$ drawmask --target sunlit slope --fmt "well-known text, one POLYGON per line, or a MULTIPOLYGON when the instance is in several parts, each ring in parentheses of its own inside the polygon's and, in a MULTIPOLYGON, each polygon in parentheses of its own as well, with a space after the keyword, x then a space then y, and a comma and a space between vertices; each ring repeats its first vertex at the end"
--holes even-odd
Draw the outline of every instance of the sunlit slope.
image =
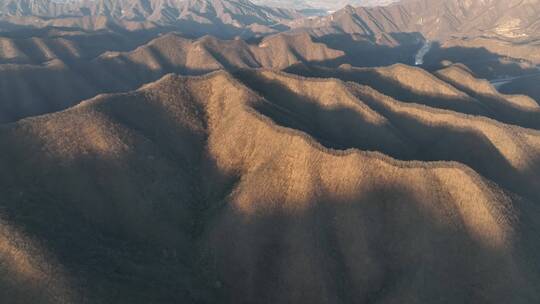
POLYGON ((313 62, 317 63, 335 60, 343 56, 342 52, 328 48, 326 45, 314 42, 308 34, 279 34, 265 38, 260 44, 249 44, 240 40, 222 40, 209 36, 194 40, 183 38, 175 34, 167 34, 153 40, 131 51, 125 52, 107 52, 92 60, 83 60, 73 63, 64 57, 37 64, 0 64, 0 123, 12 121, 31 116, 62 110, 101 93, 123 92, 135 89, 145 83, 154 81, 171 72, 187 75, 200 75, 220 69, 233 70, 250 67, 263 67, 280 69, 296 64, 313 62))
POLYGON ((355 303, 360 299, 377 303, 439 303, 473 301, 477 303, 530 303, 538 300, 538 234, 537 179, 540 139, 538 131, 511 126, 487 119, 397 101, 370 88, 331 79, 311 79, 263 70, 235 74, 236 78, 222 71, 194 79, 170 75, 130 93, 99 96, 66 111, 24 120, 0 128, 0 141, 7 150, 0 157, 2 194, 2 210, 18 227, 25 227, 30 237, 42 240, 46 250, 64 266, 70 287, 94 302, 109 303, 232 302, 284 303, 293 302, 328 303, 355 303), (119 268, 107 268, 123 260, 119 268))

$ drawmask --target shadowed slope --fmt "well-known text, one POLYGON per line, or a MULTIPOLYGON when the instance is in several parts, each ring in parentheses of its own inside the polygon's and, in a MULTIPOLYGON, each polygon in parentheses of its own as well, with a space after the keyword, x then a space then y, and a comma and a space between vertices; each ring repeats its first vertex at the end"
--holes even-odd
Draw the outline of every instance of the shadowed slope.
POLYGON ((494 86, 489 83, 489 81, 475 78, 470 70, 465 65, 459 64, 453 64, 452 66, 439 70, 434 74, 448 82, 454 83, 455 86, 459 86, 463 90, 472 95, 477 94, 477 95, 502 99, 506 102, 514 106, 532 110, 539 109, 540 107, 534 100, 529 97, 521 95, 507 95, 499 93, 494 86))
POLYGON ((537 85, 540 83, 540 76, 532 77, 523 79, 519 79, 515 81, 510 82, 501 86, 500 89, 503 92, 511 94, 525 94, 532 97, 540 104, 540 86, 537 85))
POLYGON ((503 0, 479 1, 455 0, 405 0, 389 6, 372 8, 360 7, 355 8, 348 6, 330 15, 317 18, 302 19, 293 23, 296 27, 319 28, 335 28, 347 33, 354 33, 375 36, 382 33, 403 32, 419 32, 431 40, 442 40, 455 36, 482 36, 503 39, 524 39, 538 37, 538 13, 540 9, 540 5, 537 1, 503 0))
POLYGON ((311 67, 305 71, 295 71, 295 67, 290 67, 287 71, 311 76, 324 77, 335 77, 345 81, 351 81, 372 87, 388 95, 401 100, 418 103, 439 108, 477 115, 481 114, 486 115, 488 110, 481 104, 463 92, 449 84, 444 82, 422 69, 400 64, 396 64, 388 67, 374 68, 360 68, 344 65, 337 69, 311 67))
POLYGON ((145 83, 157 80, 164 75, 171 72, 190 75, 198 75, 224 68, 231 70, 248 67, 284 68, 297 63, 322 62, 339 58, 343 53, 329 48, 322 44, 314 43, 307 34, 292 35, 280 34, 266 38, 258 45, 251 45, 239 40, 220 40, 209 36, 196 40, 185 39, 175 34, 166 34, 130 52, 108 52, 89 62, 85 61, 74 64, 67 64, 57 59, 38 65, 22 65, 8 64, 0 65, 0 97, 0 123, 9 122, 26 117, 61 110, 100 93, 118 92, 132 90, 145 83))
POLYGON ((61 57, 74 58, 80 57, 81 50, 71 41, 62 38, 47 40, 38 38, 26 39, 12 39, 1 37, 0 40, 0 63, 21 63, 42 62, 61 57))
MULTIPOLYGON (((36 303, 72 303, 77 297, 67 285, 67 279, 63 271, 50 256, 46 256, 46 252, 31 240, 2 220, 0 223, 0 298, 13 304, 36 303)), ((0 200, 0 203, 5 203, 0 200)))
MULTIPOLYGON (((337 80, 308 80, 261 70, 251 85, 268 99, 261 97, 223 71, 194 79, 171 75, 131 93, 99 96, 67 111, 21 121, 0 128, 0 143, 7 149, 1 156, 0 184, 11 191, 3 191, 3 208, 8 217, 44 243, 66 269, 80 279, 72 282, 93 302, 118 303, 224 302, 288 303, 293 302, 328 303, 357 303, 359 299, 376 303, 439 303, 472 301, 478 303, 530 303, 538 300, 537 235, 523 232, 522 227, 538 227, 538 218, 520 215, 524 213, 538 214, 538 207, 516 196, 509 196, 467 167, 455 162, 402 162, 377 153, 356 150, 338 151, 325 148, 307 134, 333 133, 342 145, 354 146, 361 137, 378 149, 403 144, 391 126, 394 117, 386 118, 361 103, 337 80), (342 121, 329 118, 333 107, 342 107, 356 113, 342 121), (305 123, 302 112, 314 113, 303 132, 274 124, 288 121, 291 128, 305 123), (351 128, 350 137, 338 136, 340 126, 351 128), (270 94, 277 86, 285 90, 284 98, 270 94)), ((504 150, 506 143, 500 140, 493 143, 516 166, 525 168, 536 150, 504 150)), ((536 132, 522 134, 531 147, 537 140, 536 132)), ((458 118, 444 111, 452 123, 458 118)))
POLYGON ((123 51, 130 50, 143 43, 145 43, 152 39, 154 34, 151 32, 140 32, 134 33, 103 31, 89 32, 74 29, 70 30, 66 29, 62 29, 46 28, 48 29, 24 30, 17 30, 4 32, 0 33, 0 63, 35 64, 40 64, 55 59, 69 62, 95 58, 106 51, 123 51))
POLYGON ((540 133, 535 130, 525 129, 503 124, 493 120, 465 115, 418 105, 399 102, 368 87, 350 84, 351 89, 357 96, 371 107, 383 115, 414 143, 417 149, 414 158, 422 160, 451 160, 460 162, 468 165, 484 176, 493 180, 503 187, 521 195, 528 197, 534 201, 540 198, 535 190, 540 180, 537 169, 540 165, 540 133))
MULTIPOLYGON (((388 65, 397 62, 413 64, 413 58, 425 41, 435 42, 439 47, 430 48, 428 57, 433 56, 458 62, 477 63, 478 61, 471 58, 471 53, 487 53, 500 58, 512 57, 517 62, 524 60, 535 63, 539 63, 539 23, 540 1, 506 0, 472 1, 468 0, 406 0, 388 6, 371 8, 347 6, 329 15, 294 20, 289 24, 297 31, 307 31, 319 39, 326 42, 333 48, 345 50, 349 56, 349 63, 362 66, 388 65)), ((494 63, 484 62, 476 68, 483 70, 494 63)))
POLYGON ((196 283, 198 274, 191 272, 189 265, 194 256, 190 244, 193 235, 197 230, 197 210, 206 207, 204 194, 200 185, 203 178, 211 184, 213 163, 205 158, 204 149, 206 121, 200 105, 201 100, 192 96, 195 92, 205 91, 205 82, 169 77, 151 87, 129 94, 99 96, 65 112, 26 120, 2 128, 0 134, 2 145, 11 148, 1 156, 2 167, 13 174, 1 176, 4 209, 9 217, 40 239, 44 239, 49 248, 76 278, 73 283, 90 302, 125 303, 168 303, 182 300, 190 301, 212 297, 196 291, 205 285, 196 283), (54 222, 43 221, 51 217, 57 218, 54 222))
POLYGON ((300 14, 292 10, 267 7, 256 5, 246 0, 197 0, 175 1, 151 0, 97 0, 70 1, 63 3, 47 0, 10 0, 0 2, 0 19, 12 24, 30 27, 60 27, 79 28, 87 30, 118 29, 132 30, 151 29, 162 27, 170 27, 185 30, 197 35, 204 33, 210 33, 223 37, 231 37, 235 35, 276 32, 288 28, 281 23, 300 17, 300 14))
POLYGON ((462 65, 454 65, 435 72, 436 76, 451 84, 490 107, 497 114, 493 117, 502 121, 536 129, 540 129, 540 107, 537 102, 528 96, 520 95, 507 95, 499 93, 487 80, 476 79, 468 69, 462 65))
POLYGON ((73 105, 76 101, 96 95, 96 88, 78 71, 71 68, 63 62, 57 59, 55 59, 40 65, 26 65, 6 64, 0 65, 0 122, 3 123, 13 121, 22 118, 60 110, 64 109, 73 105))
POLYGON ((245 71, 237 75, 241 80, 280 108, 276 110, 264 105, 258 110, 283 126, 299 129, 318 139, 325 146, 336 149, 358 148, 364 150, 377 150, 399 159, 411 159, 424 161, 451 160, 466 164, 505 188, 535 200, 540 199, 535 190, 540 179, 536 169, 540 164, 540 132, 503 124, 493 120, 418 105, 399 102, 368 87, 350 83, 348 86, 360 99, 351 96, 347 87, 337 80, 301 78, 269 71, 245 71))
POLYGON ((385 119, 355 98, 339 80, 313 79, 307 79, 279 73, 267 70, 259 71, 242 71, 236 74, 239 79, 270 101, 274 106, 263 104, 257 107, 260 112, 270 117, 279 124, 306 132, 315 138, 326 147, 334 149, 343 149, 355 148, 366 150, 379 150, 399 158, 405 158, 409 153, 409 148, 401 137, 400 132, 385 119))
POLYGON ((494 292, 491 287, 504 285, 505 280, 492 272, 497 267, 485 265, 500 258, 465 245, 470 242, 452 234, 466 227, 472 240, 489 239, 487 248, 499 247, 497 239, 507 231, 499 220, 514 217, 506 204, 492 205, 498 195, 485 197, 491 190, 471 171, 455 164, 430 164, 394 162, 376 155, 353 152, 339 153, 323 149, 301 134, 287 129, 278 129, 262 121, 248 119, 244 113, 231 110, 224 120, 235 123, 226 129, 239 137, 216 136, 216 143, 210 135, 210 149, 225 170, 245 172, 230 198, 229 208, 217 219, 218 227, 213 231, 212 247, 218 254, 217 261, 226 261, 218 265, 227 293, 230 297, 262 302, 285 302, 306 301, 318 303, 353 302, 360 298, 378 302, 393 301, 406 298, 417 302, 449 300, 458 302, 470 296, 478 301, 496 301, 504 297, 526 302, 532 295, 494 292), (485 280, 472 279, 467 269, 475 263, 479 267, 492 274, 485 280), (477 262, 461 260, 450 248, 468 248, 466 256, 477 262), (455 261, 452 265, 462 265, 449 270, 437 262, 438 258, 455 261), (480 282, 481 295, 467 288, 473 282, 480 282), (462 293, 444 289, 448 284, 461 287, 462 293), (425 211, 429 216, 442 226, 422 220, 425 211), (383 256, 387 262, 377 262, 377 256, 383 256), (238 227, 238 214, 245 224, 238 227), (237 161, 230 162, 230 155, 235 155, 237 161), (454 276, 470 279, 455 281, 454 276), (438 286, 444 276, 446 283, 438 286), (433 236, 426 231, 436 231, 433 236), (439 245, 445 242, 449 247, 439 245))
POLYGON ((422 69, 401 64, 397 64, 388 67, 372 68, 358 68, 344 65, 337 69, 325 68, 313 66, 306 68, 294 66, 285 70, 298 74, 321 77, 335 77, 345 81, 350 81, 369 86, 384 94, 403 101, 416 103, 437 108, 450 110, 467 114, 485 116, 506 123, 529 128, 540 129, 539 108, 537 103, 529 97, 522 95, 506 95, 498 93, 487 81, 476 79, 463 65, 455 65, 439 71, 432 74, 422 69))

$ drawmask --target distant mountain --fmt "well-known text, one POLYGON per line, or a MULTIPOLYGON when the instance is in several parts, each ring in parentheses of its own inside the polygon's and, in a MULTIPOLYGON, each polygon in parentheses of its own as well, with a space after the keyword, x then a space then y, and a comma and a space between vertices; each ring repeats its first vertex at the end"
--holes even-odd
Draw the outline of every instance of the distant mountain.
MULTIPOLYGON (((0 208, 0 301, 12 304, 41 303, 45 304, 250 303, 358 303, 359 299, 374 303, 400 303, 412 298, 414 303, 462 303, 470 301, 481 304, 537 303, 540 298, 538 253, 540 216, 539 132, 481 117, 438 108, 446 103, 474 107, 477 101, 448 83, 420 69, 397 65, 376 72, 407 93, 425 97, 426 106, 390 97, 392 86, 376 89, 366 85, 334 79, 306 78, 269 70, 240 71, 233 75, 222 71, 199 77, 166 76, 135 91, 97 96, 65 111, 0 125, 0 208)), ((467 80, 467 71, 458 68, 457 84, 467 80)))
POLYGON ((481 1, 459 0, 405 0, 389 6, 370 8, 349 6, 326 17, 304 19, 296 22, 296 27, 320 28, 329 27, 349 33, 357 33, 371 35, 383 33, 402 32, 419 32, 429 39, 442 39, 454 36, 474 36, 479 35, 512 39, 526 39, 540 35, 540 0, 491 0, 481 1))
POLYGON ((329 16, 301 18, 295 10, 270 8, 242 0, 108 0, 90 1, 0 0, 0 304, 222 304, 250 303, 351 304, 428 303, 523 304, 540 303, 540 90, 540 72, 533 63, 512 57, 540 58, 536 27, 538 1, 452 0, 408 0, 382 8, 347 6, 329 16), (412 67, 419 49, 427 50, 422 67, 412 67), (506 71, 534 70, 535 75, 508 77, 506 71), (480 71, 503 77, 495 81, 479 78, 480 71), (497 65, 505 67, 504 73, 495 73, 497 65))
POLYGON ((207 34, 220 31, 240 33, 249 31, 260 32, 273 32, 286 29, 281 23, 300 17, 301 15, 293 10, 274 8, 256 5, 247 0, 186 0, 179 1, 157 0, 95 0, 67 1, 61 3, 50 0, 6 0, 0 3, 0 18, 16 24, 38 26, 57 26, 80 27, 86 29, 98 29, 113 25, 129 29, 135 29, 172 26, 196 29, 207 34))
MULTIPOLYGON (((386 65, 385 59, 391 62, 416 63, 413 59, 421 48, 425 47, 426 54, 422 61, 425 66, 436 68, 440 67, 440 62, 449 59, 453 62, 466 63, 483 77, 492 77, 509 72, 511 64, 519 68, 521 61, 526 61, 529 65, 540 64, 540 0, 492 0, 480 1, 458 0, 404 0, 384 7, 358 7, 348 6, 330 15, 297 19, 287 23, 296 31, 307 31, 310 35, 336 49, 344 50, 353 65, 386 65), (503 63, 502 60, 509 59, 510 64, 503 63), (426 45, 425 40, 434 42, 426 45)), ((517 73, 522 73, 517 69, 512 69, 517 73)))
MULTIPOLYGON (((257 44, 249 44, 242 40, 222 40, 209 36, 194 40, 184 38, 176 34, 170 33, 159 37, 129 52, 107 52, 91 60, 80 60, 70 64, 71 59, 78 58, 76 50, 81 48, 74 42, 60 48, 58 40, 38 40, 24 41, 28 47, 32 47, 32 53, 48 53, 48 61, 36 64, 0 64, 0 123, 12 121, 27 117, 65 109, 85 99, 99 94, 131 90, 148 82, 154 81, 168 73, 177 73, 187 75, 199 75, 222 69, 233 71, 243 68, 263 68, 282 69, 300 64, 323 63, 340 59, 344 54, 323 44, 313 42, 308 34, 287 34, 281 33, 267 37, 257 44)), ((22 45, 21 41, 1 40, 6 45, 22 45)), ((30 57, 20 51, 19 61, 30 57)), ((17 53, 19 49, 13 49, 13 53, 17 53)))
POLYGON ((299 10, 310 11, 308 10, 318 11, 322 13, 326 13, 338 10, 348 5, 357 6, 385 6, 400 0, 253 0, 253 2, 259 4, 269 6, 286 8, 290 8, 299 10))

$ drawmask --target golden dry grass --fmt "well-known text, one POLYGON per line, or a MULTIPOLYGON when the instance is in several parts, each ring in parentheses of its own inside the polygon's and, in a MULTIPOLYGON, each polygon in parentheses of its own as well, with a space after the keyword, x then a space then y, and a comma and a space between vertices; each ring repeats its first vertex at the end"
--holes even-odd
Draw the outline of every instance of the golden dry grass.
MULTIPOLYGON (((8 214, 16 215, 28 200, 38 202, 32 212, 45 218, 19 218, 21 226, 43 221, 55 205, 72 218, 63 227, 86 225, 107 235, 120 234, 107 255, 100 255, 92 271, 77 271, 83 277, 69 282, 93 301, 108 303, 165 303, 182 299, 188 302, 303 303, 396 303, 405 301, 409 303, 530 303, 538 300, 537 238, 523 227, 538 227, 538 219, 523 214, 538 214, 534 193, 540 138, 538 132, 507 125, 492 120, 398 102, 370 88, 328 79, 310 79, 264 70, 236 74, 245 84, 223 71, 200 77, 167 76, 130 93, 102 95, 63 112, 24 120, 0 128, 0 140, 7 149, 0 162, 6 170, 0 180, 8 189, 4 202, 8 214), (134 242, 139 250, 147 249, 155 255, 140 261, 128 253, 122 273, 107 274, 105 266, 122 253, 121 242, 134 242), (471 151, 495 166, 507 162, 514 172, 486 171, 467 160, 463 151, 471 151), (317 142, 327 129, 337 137, 341 129, 340 149, 332 149, 332 143, 317 142), (440 138, 439 150, 420 153, 429 139, 440 138), (401 155, 406 161, 388 157, 405 147, 413 154, 401 155), (362 151, 357 137, 372 142, 371 151, 362 151), (529 183, 517 187, 510 179, 529 178, 529 183), (330 118, 336 109, 356 115, 330 118), (20 197, 16 194, 31 186, 33 191, 20 197)), ((51 254, 61 256, 66 248, 54 244, 55 229, 35 234, 51 241, 51 254)), ((84 248, 84 241, 74 241, 84 233, 74 228, 73 234, 60 234, 84 248)), ((10 259, 11 271, 24 273, 16 260, 10 259)), ((83 259, 68 268, 75 272, 87 262, 83 259)), ((91 242, 100 249, 107 241, 98 239, 91 242)))
POLYGON ((442 79, 450 83, 453 83, 467 88, 467 89, 480 95, 492 96, 496 98, 499 98, 509 103, 513 106, 539 112, 540 108, 537 102, 528 96, 520 95, 507 95, 499 93, 489 82, 490 81, 475 78, 467 68, 459 64, 455 64, 451 66, 438 71, 434 74, 442 79))

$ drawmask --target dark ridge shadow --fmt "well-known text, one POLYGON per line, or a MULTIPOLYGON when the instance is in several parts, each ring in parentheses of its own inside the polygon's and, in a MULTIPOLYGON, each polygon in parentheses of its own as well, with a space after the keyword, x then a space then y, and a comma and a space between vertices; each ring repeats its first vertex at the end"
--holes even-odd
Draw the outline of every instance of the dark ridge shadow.
POLYGON ((270 35, 290 29, 285 26, 274 26, 275 31, 270 33, 258 32, 254 32, 247 26, 240 28, 224 23, 220 20, 214 20, 211 24, 201 23, 191 20, 179 20, 171 24, 161 24, 155 27, 135 30, 131 31, 124 28, 120 25, 113 22, 109 22, 106 29, 90 30, 78 27, 47 26, 40 28, 27 25, 18 25, 10 23, 4 21, 0 21, 0 36, 9 37, 25 37, 40 36, 55 31, 78 32, 89 34, 93 34, 98 33, 107 35, 113 33, 119 37, 126 36, 132 38, 142 38, 146 40, 150 40, 166 33, 175 32, 181 33, 183 37, 190 38, 200 38, 207 35, 211 35, 223 39, 231 39, 238 37, 249 39, 270 35))
POLYGON ((321 106, 318 100, 296 93, 283 84, 276 80, 269 80, 254 72, 245 70, 234 73, 235 77, 265 98, 269 103, 262 102, 253 105, 256 110, 282 126, 302 131, 313 137, 325 147, 338 150, 344 150, 354 148, 363 150, 380 151, 397 158, 405 158, 409 152, 409 148, 400 136, 398 131, 389 124, 383 122, 379 125, 368 121, 367 116, 363 116, 355 108, 340 106, 333 108, 321 106))
POLYGON ((0 110, 4 113, 5 119, 1 123, 12 122, 30 116, 38 115, 62 110, 75 104, 82 100, 95 96, 99 92, 92 84, 87 82, 78 72, 66 67, 31 66, 31 67, 27 66, 0 70, 0 76, 2 80, 0 83, 0 110))
POLYGON ((325 35, 321 37, 313 37, 314 41, 326 44, 330 48, 344 51, 346 55, 339 63, 347 63, 356 66, 363 66, 367 67, 382 66, 398 63, 413 65, 415 60, 414 57, 422 45, 424 38, 420 33, 395 33, 391 34, 392 38, 397 42, 397 46, 391 47, 392 46, 379 45, 373 42, 374 37, 366 36, 356 36, 344 34, 337 34, 325 35))
MULTIPOLYGON (((134 90, 144 84, 158 80, 167 73, 196 76, 206 74, 216 69, 198 69, 173 65, 156 50, 149 47, 150 52, 159 65, 158 69, 152 69, 143 62, 132 62, 125 56, 118 56, 113 59, 97 58, 89 61, 84 58, 78 60, 61 62, 65 67, 59 68, 47 67, 47 63, 23 67, 12 66, 0 71, 0 77, 5 77, 6 81, 0 83, 1 90, 0 115, 0 123, 7 123, 31 116, 40 115, 62 110, 77 104, 82 101, 103 93, 113 93, 134 90)), ((218 56, 213 52, 214 58, 229 70, 233 71, 239 68, 232 65, 222 56, 218 56)), ((299 59, 304 60, 303 64, 317 64, 332 65, 332 61, 317 62, 313 61, 309 62, 302 57, 298 55, 299 59)))
POLYGON ((512 104, 500 96, 481 93, 474 90, 464 85, 446 78, 444 76, 435 74, 435 76, 452 85, 461 91, 466 93, 491 109, 491 113, 487 116, 504 123, 511 124, 527 128, 540 129, 540 110, 523 109, 512 104))
POLYGON ((19 38, 30 38, 34 36, 45 36, 50 34, 55 31, 72 32, 78 32, 90 34, 91 33, 95 33, 106 34, 111 32, 105 29, 97 30, 87 30, 79 28, 67 27, 57 27, 49 26, 38 28, 31 26, 27 26, 10 24, 15 28, 5 31, 0 31, 0 36, 4 37, 19 38))
POLYGON ((9 33, 15 31, 21 31, 30 30, 31 28, 29 27, 15 24, 2 20, 0 20, 0 34, 4 35, 5 33, 9 33))
POLYGON ((504 76, 518 76, 533 73, 538 73, 538 70, 533 67, 524 67, 519 64, 520 60, 507 57, 497 54, 491 52, 485 48, 474 48, 458 47, 442 48, 440 42, 433 42, 431 50, 426 54, 423 67, 431 71, 445 67, 440 63, 445 60, 457 63, 463 63, 473 71, 477 76, 488 79, 492 79, 504 76))
POLYGON ((360 84, 369 86, 381 92, 396 99, 411 102, 422 104, 433 107, 450 110, 473 115, 480 115, 489 116, 489 109, 479 103, 462 99, 445 96, 430 96, 416 93, 411 90, 404 87, 398 82, 385 77, 378 73, 374 69, 366 68, 350 68, 328 69, 315 66, 293 66, 284 70, 287 72, 308 77, 335 78, 345 81, 351 81, 360 84))
POLYGON ((512 192, 535 201, 540 200, 540 196, 535 189, 540 185, 536 178, 539 171, 534 170, 540 166, 540 159, 531 162, 531 170, 521 172, 514 168, 491 142, 481 133, 465 128, 454 127, 449 123, 445 126, 436 126, 423 122, 404 113, 392 111, 384 102, 365 93, 354 84, 351 90, 361 101, 388 120, 382 125, 368 124, 363 117, 349 107, 328 108, 321 106, 319 101, 295 93, 277 80, 269 80, 253 71, 242 71, 234 74, 238 79, 265 98, 269 103, 262 102, 252 105, 258 112, 270 118, 278 125, 302 131, 315 139, 325 147, 337 150, 357 149, 371 151, 378 151, 397 159, 411 161, 454 161, 467 165, 483 176, 512 192))
MULTIPOLYGON (((536 296, 533 285, 519 287, 499 283, 507 281, 506 271, 520 271, 527 266, 512 264, 509 260, 511 249, 486 246, 468 231, 461 219, 450 219, 451 224, 446 224, 445 215, 428 210, 439 208, 444 202, 422 200, 409 185, 387 184, 356 192, 349 200, 337 198, 336 194, 321 188, 321 197, 314 198, 305 210, 289 213, 279 207, 247 215, 230 208, 222 212, 220 217, 209 229, 210 239, 204 256, 209 261, 220 261, 213 267, 223 285, 221 298, 224 303, 278 303, 299 300, 298 294, 308 303, 377 303, 390 299, 399 299, 401 291, 423 303, 464 303, 473 298, 487 296, 484 300, 503 303, 507 300, 524 303, 536 296), (486 292, 481 295, 474 295, 481 290, 486 292)), ((275 205, 271 198, 260 197, 263 204, 275 205)), ((459 214, 455 207, 449 206, 450 212, 459 214)), ((439 198, 445 197, 444 191, 440 191, 439 198)))
MULTIPOLYGON (((249 217, 227 207, 228 197, 239 178, 220 172, 206 149, 206 135, 175 122, 168 111, 138 96, 128 95, 95 109, 129 131, 135 150, 125 155, 105 157, 87 156, 70 161, 50 156, 44 148, 44 139, 29 135, 11 133, 12 126, 0 126, 0 146, 7 148, 0 155, 0 166, 5 174, 0 174, 0 211, 10 224, 43 243, 76 280, 75 284, 87 298, 78 302, 114 304, 121 303, 274 303, 288 300, 299 291, 306 303, 322 303, 326 298, 335 303, 376 303, 408 289, 423 303, 467 302, 476 296, 489 296, 502 303, 534 303, 539 296, 533 281, 528 282, 532 287, 511 279, 515 271, 527 270, 529 265, 511 264, 512 249, 487 246, 478 240, 453 212, 446 214, 455 225, 448 225, 424 206, 440 209, 437 201, 428 202, 408 184, 382 183, 363 189, 352 189, 353 196, 346 199, 335 189, 321 187, 320 195, 294 213, 266 210, 249 217), (159 230, 147 238, 134 236, 130 227, 136 230, 159 230), (142 204, 153 204, 155 209, 139 211, 142 204), (123 222, 132 215, 133 221, 123 222), (162 232, 156 226, 166 226, 162 232)), ((200 128, 206 130, 205 115, 197 104, 189 104, 187 96, 181 109, 200 120, 200 128)), ((259 197, 264 206, 276 206, 272 197, 259 197)), ((268 179, 262 177, 253 189, 266 188, 268 179)), ((538 254, 535 250, 527 253, 534 262, 538 254)), ((164 94, 182 94, 173 87, 171 92, 159 91, 164 94)), ((445 194, 442 190, 438 197, 444 200, 445 194)))
MULTIPOLYGON (((43 151, 43 139, 30 136, 13 136, 9 126, 0 127, 0 143, 11 148, 0 156, 0 166, 13 175, 0 175, 0 216, 12 225, 40 241, 66 269, 82 299, 75 299, 81 303, 217 303, 214 281, 208 280, 207 270, 200 265, 196 243, 209 219, 208 211, 219 206, 235 185, 237 178, 220 172, 211 156, 206 153, 206 134, 197 132, 175 121, 167 111, 137 95, 120 97, 96 109, 127 130, 135 141, 134 151, 118 158, 92 155, 82 156, 67 163, 65 159, 56 159, 43 151)), ((188 99, 183 99, 186 103, 183 113, 197 114, 202 128, 206 123, 202 111, 188 99)))
POLYGON ((92 32, 84 32, 71 30, 66 32, 69 34, 56 33, 53 29, 45 31, 33 31, 29 33, 8 33, 5 35, 0 34, 1 37, 5 37, 13 40, 14 44, 20 48, 23 52, 29 56, 28 60, 0 60, 0 64, 12 63, 21 64, 40 64, 49 60, 35 44, 32 38, 39 38, 43 39, 48 47, 52 47, 54 57, 68 63, 76 63, 86 59, 88 60, 96 57, 107 51, 118 52, 128 51, 148 42, 157 37, 152 34, 143 32, 138 34, 130 33, 104 32, 100 31, 92 32), (57 39, 61 39, 73 43, 79 53, 75 56, 66 49, 63 44, 58 45, 57 39))
POLYGON ((124 92, 134 90, 147 83, 159 80, 163 76, 169 73, 175 73, 183 75, 202 75, 216 70, 194 69, 173 66, 155 50, 151 50, 152 55, 160 64, 159 69, 151 70, 144 62, 138 63, 133 62, 122 56, 112 60, 103 60, 83 61, 73 64, 64 62, 65 67, 60 68, 37 65, 21 69, 14 67, 0 71, 0 76, 6 80, 0 83, 0 108, 3 118, 0 123, 7 123, 16 121, 23 118, 60 111, 75 105, 82 101, 93 97, 99 94, 124 92))
POLYGON ((535 190, 540 184, 536 179, 539 171, 535 171, 540 165, 540 159, 533 160, 528 171, 521 172, 514 168, 491 142, 481 133, 465 128, 454 127, 449 124, 445 126, 435 126, 421 121, 405 113, 394 111, 383 101, 362 92, 362 89, 354 89, 355 95, 373 109, 385 117, 410 140, 414 143, 416 150, 411 160, 432 161, 455 161, 467 165, 483 176, 491 180, 506 189, 534 201, 540 200, 540 194, 535 190))
POLYGON ((532 97, 540 106, 540 85, 538 85, 540 82, 540 76, 535 76, 531 77, 527 77, 520 79, 513 80, 506 84, 504 84, 498 88, 499 91, 506 94, 523 94, 532 97))
MULTIPOLYGON (((226 58, 226 56, 222 54, 218 51, 214 50, 213 46, 209 46, 211 47, 205 47, 205 49, 212 57, 213 58, 222 65, 224 69, 231 72, 236 70, 241 68, 243 68, 238 66, 233 62, 226 58)), ((260 66, 258 66, 250 66, 250 68, 256 68, 260 66)), ((253 58, 254 62, 258 63, 256 59, 257 58, 253 58)))

